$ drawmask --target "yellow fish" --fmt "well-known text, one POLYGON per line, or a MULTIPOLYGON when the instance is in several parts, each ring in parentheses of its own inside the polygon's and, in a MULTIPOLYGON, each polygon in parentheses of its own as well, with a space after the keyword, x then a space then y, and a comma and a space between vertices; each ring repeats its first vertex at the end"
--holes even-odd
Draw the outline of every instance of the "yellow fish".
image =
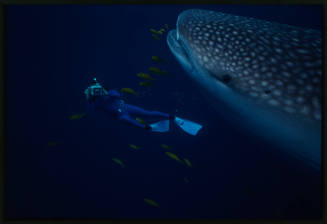
POLYGON ((82 114, 77 114, 71 115, 69 119, 71 120, 75 120, 80 119, 86 115, 86 113, 80 113, 82 114))
POLYGON ((156 34, 152 34, 153 39, 158 40, 159 40, 159 38, 156 34))
POLYGON ((123 88, 122 87, 121 92, 128 93, 135 95, 138 95, 138 93, 136 93, 133 89, 129 88, 123 88))
POLYGON ((60 142, 58 141, 54 142, 48 142, 48 146, 51 147, 58 145, 60 142))
POLYGON ((133 144, 128 145, 131 146, 129 147, 137 150, 141 148, 133 144))
POLYGON ((143 81, 145 82, 139 82, 140 87, 141 86, 148 87, 152 85, 153 85, 153 83, 148 81, 143 81))
POLYGON ((154 201, 150 199, 144 198, 144 201, 148 204, 155 207, 160 208, 160 207, 157 202, 154 201))
POLYGON ((165 149, 170 149, 168 150, 173 149, 171 147, 165 144, 161 144, 161 147, 165 149))
POLYGON ((154 34, 158 34, 158 30, 157 32, 156 30, 151 28, 150 31, 154 34))
POLYGON ((165 28, 168 29, 168 24, 165 24, 165 28))
POLYGON ((156 67, 149 67, 149 71, 154 73, 159 74, 161 73, 160 69, 156 67))
POLYGON ((152 60, 153 60, 157 62, 163 62, 161 58, 157 56, 152 56, 152 60))
POLYGON ((154 29, 150 29, 150 30, 153 34, 154 35, 158 34, 162 35, 165 30, 162 28, 161 29, 157 31, 154 29))
POLYGON ((125 166, 123 162, 117 158, 113 158, 112 160, 116 163, 120 165, 124 168, 125 166))
POLYGON ((147 124, 147 122, 146 122, 140 118, 137 117, 136 119, 139 123, 143 124, 147 124))
POLYGON ((184 158, 184 161, 187 166, 192 167, 192 165, 190 161, 188 159, 184 158))
POLYGON ((165 152, 166 155, 175 160, 181 163, 182 163, 182 162, 177 155, 174 154, 170 152, 165 152))
POLYGON ((151 77, 152 76, 146 73, 138 73, 137 76, 143 79, 148 80, 155 80, 151 77))
POLYGON ((186 177, 184 177, 184 181, 185 183, 189 183, 189 179, 186 177))

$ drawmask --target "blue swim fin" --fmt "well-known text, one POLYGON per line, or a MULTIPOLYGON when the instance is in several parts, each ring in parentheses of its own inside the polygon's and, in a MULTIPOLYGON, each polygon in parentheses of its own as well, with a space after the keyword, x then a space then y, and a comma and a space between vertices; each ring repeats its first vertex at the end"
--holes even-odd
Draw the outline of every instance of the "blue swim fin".
POLYGON ((196 136, 198 132, 202 127, 202 125, 196 123, 188 120, 177 117, 175 119, 175 123, 186 132, 189 134, 196 136))
POLYGON ((160 121, 156 123, 150 124, 150 125, 152 129, 152 131, 157 132, 165 132, 169 131, 169 120, 163 120, 161 121, 160 121))

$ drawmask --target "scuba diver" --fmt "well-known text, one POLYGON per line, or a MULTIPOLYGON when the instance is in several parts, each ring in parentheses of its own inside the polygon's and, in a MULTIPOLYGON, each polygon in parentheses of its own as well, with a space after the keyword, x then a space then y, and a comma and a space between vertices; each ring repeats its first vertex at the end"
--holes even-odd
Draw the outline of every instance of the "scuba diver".
POLYGON ((87 89, 84 92, 86 96, 87 104, 87 112, 91 112, 95 110, 101 110, 127 124, 133 125, 144 129, 149 131, 160 132, 164 132, 169 131, 169 127, 170 121, 173 121, 186 132, 192 135, 196 135, 198 131, 202 128, 202 125, 196 123, 188 120, 177 117, 171 114, 165 113, 158 111, 153 111, 145 110, 139 107, 126 103, 122 100, 119 92, 115 90, 109 90, 105 88, 94 78, 87 89), (153 124, 143 124, 136 120, 136 117, 140 117, 157 118, 162 120, 153 124))

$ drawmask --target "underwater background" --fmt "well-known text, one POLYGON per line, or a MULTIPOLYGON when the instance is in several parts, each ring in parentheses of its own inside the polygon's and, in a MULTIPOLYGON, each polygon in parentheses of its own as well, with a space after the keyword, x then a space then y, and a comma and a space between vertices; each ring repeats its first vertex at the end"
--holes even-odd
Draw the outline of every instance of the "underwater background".
POLYGON ((34 6, 7 6, 6 17, 6 166, 6 216, 11 219, 46 218, 136 218, 140 219, 155 218, 248 218, 277 219, 281 218, 304 219, 321 218, 321 174, 277 153, 276 149, 261 140, 240 131, 220 117, 201 94, 197 86, 187 75, 169 50, 166 41, 167 30, 174 29, 178 14, 184 10, 192 8, 207 9, 302 27, 322 30, 322 8, 318 6, 298 6, 192 5, 118 5, 84 6, 80 5, 34 6), (166 133, 156 133, 119 123, 116 119, 100 112, 84 115, 86 105, 84 90, 95 76, 102 85, 112 89, 131 88, 139 95, 122 93, 125 101, 147 109, 171 113, 204 125, 197 136, 188 135, 175 125, 166 133), (140 72, 150 73, 148 67, 158 67, 169 74, 150 74, 155 79, 150 86, 141 86, 138 82, 145 81, 136 75, 140 72), (191 163, 191 167, 184 162, 180 163, 167 156, 167 151, 177 155, 182 161, 186 157, 191 163), (151 28, 156 30, 165 29, 164 34, 158 34, 158 40, 152 37, 151 28), (153 61, 151 56, 159 56, 164 62, 153 61), (117 158, 123 162, 124 168, 112 159, 117 158), (156 204, 151 205, 145 199, 153 200, 156 204))

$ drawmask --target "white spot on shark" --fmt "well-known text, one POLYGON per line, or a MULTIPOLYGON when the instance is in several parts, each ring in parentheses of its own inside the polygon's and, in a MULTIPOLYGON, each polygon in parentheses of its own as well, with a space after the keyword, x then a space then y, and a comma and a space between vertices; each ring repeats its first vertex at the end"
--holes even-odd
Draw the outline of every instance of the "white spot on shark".
POLYGON ((321 106, 319 101, 317 97, 315 97, 312 99, 312 103, 315 108, 320 109, 321 106))
POLYGON ((279 105, 279 102, 277 100, 273 99, 272 99, 268 101, 269 104, 273 106, 275 106, 279 105))
POLYGON ((273 91, 273 95, 277 96, 281 96, 281 91, 277 89, 273 91))
POLYGON ((284 110, 289 113, 293 114, 295 111, 295 109, 291 107, 285 107, 284 110))
POLYGON ((279 48, 276 48, 275 51, 280 54, 281 52, 282 54, 283 50, 279 48))
POLYGON ((305 49, 297 49, 297 52, 301 54, 305 54, 309 53, 309 51, 305 49))
POLYGON ((314 88, 310 85, 307 85, 306 88, 308 91, 312 91, 313 89, 314 88))
POLYGON ((300 113, 305 114, 303 115, 308 115, 310 112, 310 108, 307 106, 306 105, 302 106, 302 108, 300 109, 300 113))
POLYGON ((281 86, 283 86, 283 82, 280 80, 276 80, 275 84, 276 82, 276 85, 281 86))
POLYGON ((297 97, 296 101, 299 103, 300 103, 304 102, 304 98, 302 97, 297 97))
POLYGON ((315 111, 314 114, 313 114, 315 119, 317 120, 321 120, 321 115, 320 111, 315 111))
POLYGON ((254 83, 255 85, 255 80, 251 79, 250 78, 249 83, 253 85, 254 83))
POLYGON ((262 86, 267 86, 268 84, 268 82, 267 81, 263 81, 261 82, 262 86))
POLYGON ((282 75, 286 77, 291 77, 291 74, 287 72, 282 72, 282 75))

